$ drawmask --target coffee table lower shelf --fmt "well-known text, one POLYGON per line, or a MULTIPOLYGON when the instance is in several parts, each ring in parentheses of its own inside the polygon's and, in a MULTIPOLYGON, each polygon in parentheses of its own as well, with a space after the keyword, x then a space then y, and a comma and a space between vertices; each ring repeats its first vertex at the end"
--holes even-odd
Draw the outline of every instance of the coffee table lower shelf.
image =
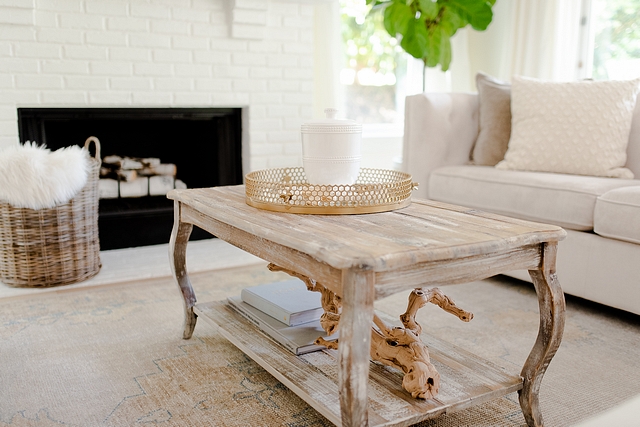
MULTIPOLYGON (((441 376, 440 392, 435 399, 425 400, 412 398, 401 386, 402 374, 397 370, 372 362, 370 368, 368 415, 370 426, 407 426, 451 412, 489 401, 522 389, 522 378, 518 375, 510 375, 500 368, 456 346, 423 334, 422 339, 429 348, 431 359, 441 376)), ((334 424, 341 425, 337 362, 338 352, 334 350, 325 350, 297 356, 270 338, 223 301, 198 304, 193 308, 196 314, 218 328, 218 332, 334 424)))

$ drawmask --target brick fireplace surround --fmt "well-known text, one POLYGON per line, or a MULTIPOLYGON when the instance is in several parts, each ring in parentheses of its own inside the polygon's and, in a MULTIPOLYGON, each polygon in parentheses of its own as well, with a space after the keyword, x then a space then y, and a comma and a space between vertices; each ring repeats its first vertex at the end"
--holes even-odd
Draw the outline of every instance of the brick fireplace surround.
POLYGON ((300 161, 299 128, 313 116, 313 42, 314 3, 309 1, 242 0, 0 0, 0 149, 16 143, 18 139, 17 108, 112 107, 241 107, 243 124, 242 141, 243 168, 245 172, 258 169, 297 165, 300 161))

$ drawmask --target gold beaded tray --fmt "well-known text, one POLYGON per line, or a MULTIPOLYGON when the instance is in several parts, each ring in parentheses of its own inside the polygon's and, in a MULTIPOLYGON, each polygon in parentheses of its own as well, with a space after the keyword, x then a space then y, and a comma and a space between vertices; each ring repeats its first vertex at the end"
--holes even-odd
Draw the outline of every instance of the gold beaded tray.
POLYGON ((304 214, 355 214, 385 212, 408 206, 411 202, 411 191, 417 188, 417 183, 413 182, 410 174, 392 170, 362 168, 355 185, 313 185, 308 183, 302 167, 291 167, 255 171, 247 174, 245 178, 246 202, 250 206, 271 211, 304 214))

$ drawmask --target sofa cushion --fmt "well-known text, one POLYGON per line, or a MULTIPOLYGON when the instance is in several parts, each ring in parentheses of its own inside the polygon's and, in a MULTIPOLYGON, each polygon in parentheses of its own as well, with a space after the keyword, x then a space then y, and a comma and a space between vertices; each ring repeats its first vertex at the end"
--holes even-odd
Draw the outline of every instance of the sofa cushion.
POLYGON ((637 95, 640 90, 640 79, 621 81, 546 82, 534 79, 514 76, 511 90, 511 107, 512 121, 511 136, 505 158, 495 167, 504 169, 549 172, 622 178, 633 178, 633 173, 625 167, 632 119, 637 95))
POLYGON ((464 165, 439 168, 432 172, 429 182, 428 197, 431 199, 489 211, 509 216, 556 225, 575 230, 592 230, 594 225, 594 209, 598 197, 615 188, 640 185, 640 180, 629 180, 562 174, 500 170, 493 167, 464 165))
POLYGON ((634 243, 640 244, 640 185, 636 186, 620 188, 609 191, 597 198, 594 215, 594 231, 599 235, 634 243))
POLYGON ((503 159, 508 146, 511 130, 511 92, 510 85, 479 71, 476 75, 476 85, 478 90, 479 108, 479 133, 473 149, 472 156, 473 163, 477 165, 494 166, 503 159))

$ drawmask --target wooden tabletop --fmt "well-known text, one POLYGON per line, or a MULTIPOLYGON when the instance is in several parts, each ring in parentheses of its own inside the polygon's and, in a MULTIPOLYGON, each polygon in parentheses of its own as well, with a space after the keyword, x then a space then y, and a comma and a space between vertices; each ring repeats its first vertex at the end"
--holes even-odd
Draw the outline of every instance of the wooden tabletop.
POLYGON ((314 215, 279 213, 251 207, 246 204, 244 186, 233 186, 180 190, 172 190, 167 197, 192 207, 202 214, 262 238, 305 253, 337 269, 360 268, 381 271, 399 268, 420 262, 459 258, 503 251, 523 246, 562 240, 567 233, 560 227, 505 217, 481 211, 428 200, 413 200, 411 206, 390 212, 354 215, 314 215))

